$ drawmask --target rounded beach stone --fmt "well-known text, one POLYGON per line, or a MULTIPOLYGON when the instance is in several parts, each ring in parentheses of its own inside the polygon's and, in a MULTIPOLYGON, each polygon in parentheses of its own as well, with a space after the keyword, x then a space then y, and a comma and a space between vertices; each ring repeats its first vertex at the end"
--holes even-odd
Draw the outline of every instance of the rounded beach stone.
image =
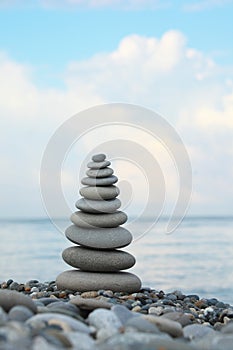
POLYGON ((112 199, 118 196, 120 192, 119 188, 113 185, 105 187, 95 187, 89 186, 81 188, 79 192, 81 196, 85 197, 86 199, 97 200, 105 200, 112 199))
POLYGON ((53 312, 47 312, 49 313, 44 313, 35 315, 26 321, 25 324, 31 327, 31 329, 36 329, 37 331, 44 328, 46 324, 49 326, 58 326, 62 328, 65 332, 68 328, 70 332, 71 331, 74 331, 89 334, 91 333, 91 329, 84 323, 72 317, 65 315, 53 312))
POLYGON ((105 168, 111 164, 110 161, 104 161, 102 162, 89 162, 87 165, 88 168, 95 169, 100 169, 105 168))
POLYGON ((106 159, 106 155, 104 154, 100 154, 102 153, 98 154, 92 156, 92 160, 95 162, 102 162, 106 159))
POLYGON ((77 246, 69 247, 64 250, 62 254, 63 260, 68 264, 76 268, 79 268, 84 271, 103 272, 112 272, 116 271, 123 270, 130 268, 135 264, 135 258, 130 254, 126 252, 118 250, 105 251, 101 250, 95 250, 77 246))
POLYGON ((96 227, 107 228, 113 228, 123 224, 127 221, 127 215, 121 211, 117 211, 113 213, 103 214, 90 214, 79 211, 77 211, 71 215, 71 220, 76 226, 84 228, 92 228, 96 227))
POLYGON ((86 177, 81 180, 81 182, 83 185, 94 186, 107 186, 112 185, 118 181, 118 178, 116 176, 112 175, 105 178, 96 178, 86 177))
POLYGON ((21 305, 17 305, 13 307, 12 307, 8 314, 9 319, 12 320, 20 322, 24 322, 28 319, 34 315, 34 314, 28 307, 21 305))
POLYGON ((102 178, 107 177, 112 175, 114 171, 113 170, 112 168, 106 167, 107 168, 99 169, 90 169, 86 171, 86 175, 93 178, 102 178))
POLYGON ((77 270, 70 270, 62 272, 57 278, 56 282, 58 289, 68 289, 73 291, 77 291, 100 290, 100 289, 111 290, 114 292, 124 292, 131 293, 139 291, 141 287, 141 282, 139 278, 135 275, 131 273, 126 272, 104 273, 92 272, 88 272, 77 270))
POLYGON ((96 228, 94 229, 80 228, 74 225, 71 225, 66 229, 65 234, 68 239, 72 242, 80 245, 86 247, 97 249, 110 249, 121 248, 126 246, 130 244, 132 240, 132 235, 129 231, 122 227, 110 228, 96 228))
POLYGON ((119 209, 121 205, 121 201, 118 199, 117 198, 110 200, 98 201, 100 200, 90 200, 83 198, 77 201, 75 205, 77 208, 85 212, 90 213, 112 213, 119 209))
POLYGON ((112 303, 105 301, 93 298, 83 298, 78 295, 71 299, 69 302, 70 303, 75 305, 82 309, 89 310, 93 310, 98 308, 111 309, 112 305, 112 303))
POLYGON ((36 305, 35 304, 30 297, 16 291, 10 290, 0 290, 0 306, 7 312, 13 307, 17 305, 22 305, 26 307, 32 311, 34 313, 36 313, 37 309, 36 305))

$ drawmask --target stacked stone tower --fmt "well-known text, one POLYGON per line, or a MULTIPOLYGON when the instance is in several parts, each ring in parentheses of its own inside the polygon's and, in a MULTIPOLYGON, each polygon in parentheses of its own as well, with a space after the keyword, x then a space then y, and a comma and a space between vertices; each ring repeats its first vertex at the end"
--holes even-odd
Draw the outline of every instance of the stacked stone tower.
POLYGON ((141 286, 141 280, 134 274, 122 271, 132 267, 135 263, 135 258, 130 254, 119 249, 130 244, 132 240, 131 232, 120 226, 127 221, 127 215, 123 212, 118 210, 121 205, 120 200, 116 198, 120 192, 118 187, 114 185, 119 179, 113 175, 113 169, 109 168, 110 163, 104 154, 97 154, 92 157, 92 161, 88 163, 87 177, 85 177, 80 181, 85 187, 80 188, 80 194, 83 198, 79 199, 76 203, 77 211, 71 215, 71 220, 73 224, 66 229, 65 233, 67 238, 76 245, 64 250, 62 254, 63 259, 66 263, 75 268, 61 273, 57 278, 57 285, 59 289, 68 289, 78 291, 83 291, 105 289, 109 289, 113 291, 135 292, 139 290, 141 286))

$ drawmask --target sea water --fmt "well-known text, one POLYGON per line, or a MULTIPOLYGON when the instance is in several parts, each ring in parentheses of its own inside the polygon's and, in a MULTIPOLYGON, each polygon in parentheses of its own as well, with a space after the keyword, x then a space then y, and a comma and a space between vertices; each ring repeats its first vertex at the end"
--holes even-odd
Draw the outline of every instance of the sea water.
MULTIPOLYGON (((137 258, 137 263, 130 271, 136 273, 141 279, 144 286, 167 292, 179 289, 186 294, 196 294, 206 298, 215 297, 225 302, 233 304, 233 217, 186 217, 181 224, 173 233, 168 235, 163 233, 165 218, 155 225, 144 236, 145 228, 150 226, 153 220, 137 220, 132 227, 135 240, 125 250, 133 254, 137 258)), ((23 283, 31 279, 37 279, 42 282, 54 280, 59 273, 70 268, 61 258, 61 251, 72 244, 65 237, 48 219, 32 219, 18 220, 0 220, 0 235, 1 239, 0 252, 0 282, 10 279, 23 283)), ((61 226, 65 227, 70 224, 67 220, 61 221, 61 226)))

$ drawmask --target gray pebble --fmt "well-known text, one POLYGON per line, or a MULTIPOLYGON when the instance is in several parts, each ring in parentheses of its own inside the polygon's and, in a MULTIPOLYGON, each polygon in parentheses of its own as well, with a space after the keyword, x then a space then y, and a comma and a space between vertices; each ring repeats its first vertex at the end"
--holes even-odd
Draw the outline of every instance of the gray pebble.
POLYGON ((117 198, 116 198, 109 200, 91 200, 83 198, 81 198, 76 202, 75 206, 79 209, 85 212, 90 213, 112 213, 119 209, 121 205, 121 201, 117 198))
POLYGON ((140 317, 140 315, 134 312, 128 311, 130 310, 126 307, 122 305, 113 305, 111 309, 116 315, 120 320, 123 325, 130 319, 136 317, 140 317))
POLYGON ((89 314, 88 319, 89 324, 93 326, 98 330, 102 329, 103 328, 109 328, 113 329, 118 332, 122 325, 121 321, 119 319, 113 311, 104 309, 96 309, 96 310, 89 314))
POLYGON ((94 187, 92 186, 82 187, 79 192, 81 196, 85 197, 86 199, 95 200, 107 200, 112 199, 118 196, 120 192, 119 188, 113 185, 109 186, 103 187, 94 187))
POLYGON ((88 168, 95 169, 100 169, 105 168, 111 164, 110 161, 104 161, 102 162, 89 162, 87 165, 88 168))
POLYGON ((81 182, 83 185, 94 186, 107 186, 112 185, 118 181, 118 178, 116 176, 112 175, 113 176, 110 176, 102 178, 98 178, 86 177, 81 180, 81 182))
POLYGON ((50 344, 43 336, 39 335, 38 335, 37 336, 33 338, 32 350, 56 350, 58 349, 57 346, 50 344))
POLYGON ((26 325, 27 325, 35 329, 41 328, 45 328, 47 324, 50 325, 55 325, 59 326, 65 331, 71 330, 74 331, 79 331, 85 333, 91 333, 91 331, 89 327, 82 322, 73 318, 69 316, 56 313, 45 313, 41 314, 38 314, 32 317, 28 320, 26 321, 26 325))
POLYGON ((98 169, 99 170, 90 169, 86 171, 86 175, 92 178, 104 178, 112 175, 114 172, 112 168, 106 167, 108 168, 98 169))
POLYGON ((157 350, 161 349, 172 350, 197 350, 193 347, 178 340, 171 340, 167 334, 155 334, 136 332, 127 333, 123 334, 117 334, 112 337, 103 343, 99 345, 98 350, 107 350, 111 349, 118 350, 133 350, 131 349, 138 350, 157 350))
POLYGON ((18 305, 22 305, 27 307, 28 308, 34 313, 36 313, 37 309, 35 304, 30 297, 18 292, 9 290, 0 290, 0 306, 7 312, 14 306, 18 305))
POLYGON ((229 334, 227 333, 233 334, 233 321, 230 322, 221 329, 221 332, 225 334, 229 334))
POLYGON ((145 333, 160 333, 160 332, 157 326, 154 324, 146 320, 141 316, 137 317, 135 317, 128 319, 125 325, 125 327, 135 328, 137 331, 145 333))
POLYGON ((1 349, 6 350, 10 349, 11 350, 16 350, 14 349, 20 350, 29 349, 31 344, 30 330, 22 323, 21 323, 14 321, 10 321, 7 325, 0 328, 0 347, 1 349), (4 346, 2 348, 1 346, 2 344, 4 346), (4 345, 1 343, 3 343, 4 340, 4 345))
POLYGON ((66 289, 83 292, 85 291, 105 289, 110 289, 115 292, 126 292, 130 293, 137 292, 141 287, 141 282, 139 278, 135 275, 131 273, 125 272, 104 273, 92 272, 86 272, 78 270, 69 270, 61 273, 57 278, 56 282, 58 288, 63 290, 66 289))
POLYGON ((171 320, 179 322, 182 326, 183 327, 188 325, 192 323, 192 320, 195 318, 190 314, 186 314, 182 312, 168 312, 161 316, 162 318, 166 318, 171 320))
POLYGON ((199 338, 207 336, 209 334, 214 334, 215 332, 213 329, 207 326, 199 324, 194 324, 186 326, 183 329, 184 337, 190 339, 199 339, 199 338))
POLYGON ((85 333, 77 332, 65 332, 64 334, 69 340, 73 346, 72 350, 73 349, 80 350, 97 350, 96 342, 91 338, 91 336, 85 333))
POLYGON ((106 155, 102 153, 103 154, 99 153, 101 154, 97 154, 92 156, 92 160, 95 162, 102 162, 106 159, 106 155))
POLYGON ((6 321, 7 323, 8 318, 7 314, 1 306, 0 307, 0 327, 4 325, 5 325, 6 321))
POLYGON ((77 227, 76 225, 71 225, 66 229, 65 234, 68 239, 72 242, 86 247, 98 249, 112 249, 124 247, 130 244, 133 238, 130 232, 124 228, 119 226, 115 228, 100 228, 90 229, 77 227))
POLYGON ((18 321, 20 322, 24 322, 28 319, 34 315, 34 314, 28 307, 21 305, 17 305, 13 307, 12 307, 9 312, 8 315, 9 319, 12 320, 18 321))
POLYGON ((173 337, 181 337, 183 334, 182 326, 178 322, 164 318, 157 316, 147 315, 143 315, 142 317, 150 322, 154 324, 158 327, 161 332, 163 332, 167 333, 173 337))
POLYGON ((212 343, 212 345, 211 350, 232 350, 233 348, 233 335, 224 335, 226 336, 218 337, 213 338, 212 343))
POLYGON ((69 247, 64 250, 62 254, 63 260, 68 264, 76 268, 79 268, 84 271, 112 272, 114 271, 123 270, 130 268, 135 264, 135 258, 130 254, 124 251, 116 250, 107 251, 99 250, 95 250, 77 246, 69 247))
POLYGON ((69 303, 73 304, 77 306, 81 309, 88 310, 93 310, 98 308, 111 309, 112 305, 111 303, 102 300, 91 298, 83 298, 79 296, 75 296, 75 297, 71 299, 69 303))
POLYGON ((127 221, 127 215, 121 211, 117 211, 113 213, 105 214, 90 214, 79 211, 77 211, 71 215, 71 220, 76 226, 84 228, 93 228, 97 227, 102 228, 113 228, 123 224, 127 221))

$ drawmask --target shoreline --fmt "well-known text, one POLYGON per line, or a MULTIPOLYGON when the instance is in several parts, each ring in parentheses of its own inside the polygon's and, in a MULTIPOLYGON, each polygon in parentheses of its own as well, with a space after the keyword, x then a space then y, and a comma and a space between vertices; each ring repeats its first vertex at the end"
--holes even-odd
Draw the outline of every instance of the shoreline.
POLYGON ((206 299, 194 294, 185 295, 181 291, 177 290, 166 294, 162 291, 144 287, 137 293, 114 292, 105 290, 81 292, 75 292, 68 290, 58 290, 54 281, 41 283, 37 280, 31 280, 25 283, 19 283, 10 279, 2 283, 0 287, 0 348, 13 350, 17 344, 17 349, 31 349, 36 350, 40 348, 47 349, 97 349, 101 350, 118 349, 169 349, 225 350, 233 348, 233 306, 214 298, 206 299))

